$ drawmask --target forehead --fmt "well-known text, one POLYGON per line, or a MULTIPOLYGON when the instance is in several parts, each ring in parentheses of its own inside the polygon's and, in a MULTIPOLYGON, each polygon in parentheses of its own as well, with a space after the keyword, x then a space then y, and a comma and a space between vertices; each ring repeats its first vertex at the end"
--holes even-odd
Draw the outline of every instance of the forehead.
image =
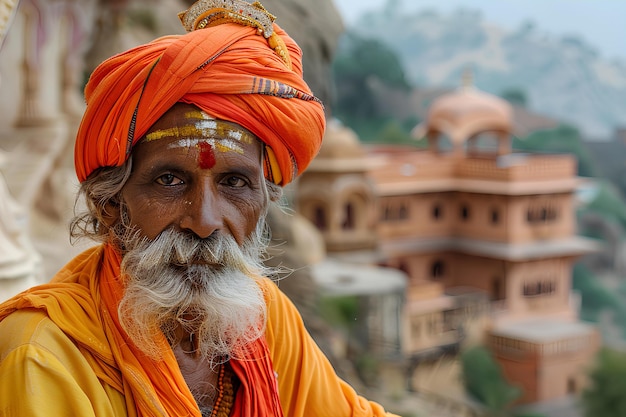
POLYGON ((261 155, 262 149, 262 142, 252 133, 236 123, 214 119, 195 106, 183 103, 177 103, 153 125, 139 142, 138 148, 165 148, 169 149, 180 148, 195 148, 220 152, 233 152, 250 156, 261 155))

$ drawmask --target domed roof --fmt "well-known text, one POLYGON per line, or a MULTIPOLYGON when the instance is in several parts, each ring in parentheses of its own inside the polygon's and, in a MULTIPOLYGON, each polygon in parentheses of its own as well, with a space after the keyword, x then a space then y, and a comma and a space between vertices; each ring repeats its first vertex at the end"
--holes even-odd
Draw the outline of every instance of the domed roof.
POLYGON ((511 105, 506 101, 496 96, 478 90, 469 84, 454 92, 443 95, 434 101, 429 110, 426 121, 420 127, 421 133, 438 132, 446 134, 453 143, 461 143, 479 132, 498 131, 511 132, 513 124, 511 105))
POLYGON ((316 159, 345 159, 362 158, 365 154, 358 137, 353 130, 345 126, 337 120, 333 119, 328 122, 319 153, 316 159))

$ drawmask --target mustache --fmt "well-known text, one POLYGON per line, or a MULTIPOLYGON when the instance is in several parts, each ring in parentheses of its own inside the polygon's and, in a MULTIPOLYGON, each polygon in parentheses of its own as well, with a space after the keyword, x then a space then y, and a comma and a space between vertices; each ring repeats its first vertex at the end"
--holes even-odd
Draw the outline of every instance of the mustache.
POLYGON ((124 245, 127 250, 126 255, 132 258, 139 255, 140 259, 133 259, 145 265, 164 266, 176 268, 186 268, 198 266, 207 266, 215 268, 227 267, 236 269, 245 272, 252 272, 257 269, 258 251, 259 246, 254 236, 249 239, 240 246, 232 236, 217 233, 206 238, 200 238, 194 234, 176 230, 172 228, 168 228, 159 234, 155 239, 151 240, 144 237, 139 237, 137 233, 124 239, 124 245))

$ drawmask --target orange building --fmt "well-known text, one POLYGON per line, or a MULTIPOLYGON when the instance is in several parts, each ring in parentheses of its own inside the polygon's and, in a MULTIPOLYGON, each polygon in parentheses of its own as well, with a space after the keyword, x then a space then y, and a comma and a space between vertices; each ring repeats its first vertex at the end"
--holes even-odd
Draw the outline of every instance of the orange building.
POLYGON ((555 399, 582 389, 588 367, 600 344, 599 334, 593 327, 578 321, 578 299, 571 289, 572 266, 577 257, 594 250, 593 243, 576 235, 575 194, 578 183, 575 158, 570 155, 523 154, 511 151, 512 111, 507 102, 467 86, 433 101, 426 121, 415 129, 416 136, 427 138, 428 147, 424 149, 402 146, 361 146, 353 132, 336 124, 330 124, 322 150, 298 184, 298 210, 318 227, 325 239, 330 256, 397 268, 408 275, 408 284, 402 309, 400 351, 410 362, 409 371, 420 361, 459 349, 461 342, 472 336, 469 331, 470 318, 486 317, 479 339, 490 347, 510 382, 523 388, 524 394, 521 402, 528 403, 555 399))

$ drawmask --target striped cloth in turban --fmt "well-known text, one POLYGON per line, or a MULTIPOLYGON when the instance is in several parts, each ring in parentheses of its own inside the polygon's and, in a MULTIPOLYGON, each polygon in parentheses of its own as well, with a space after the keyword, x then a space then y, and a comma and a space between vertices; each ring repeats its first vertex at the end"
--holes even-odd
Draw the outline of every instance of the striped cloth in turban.
POLYGON ((313 95, 302 77, 301 49, 277 24, 273 25, 275 31, 284 41, 290 54, 292 69, 270 48, 266 39, 253 28, 232 23, 225 23, 193 31, 185 35, 167 36, 117 55, 103 62, 93 73, 85 89, 87 107, 78 132, 75 148, 75 166, 78 178, 82 182, 99 167, 121 166, 128 159, 132 147, 167 110, 178 101, 193 104, 215 118, 232 121, 248 129, 267 145, 265 173, 268 179, 280 185, 287 184, 306 168, 319 149, 325 126, 323 106, 313 95))

